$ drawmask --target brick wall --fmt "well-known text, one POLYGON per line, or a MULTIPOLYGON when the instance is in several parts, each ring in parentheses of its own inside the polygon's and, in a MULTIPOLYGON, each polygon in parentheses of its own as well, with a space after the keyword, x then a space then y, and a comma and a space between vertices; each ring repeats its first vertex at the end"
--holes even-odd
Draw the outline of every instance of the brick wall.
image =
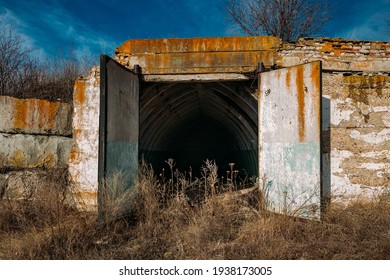
POLYGON ((323 73, 323 106, 329 106, 329 112, 323 115, 325 126, 329 128, 330 143, 331 193, 333 198, 347 199, 352 196, 362 195, 370 197, 390 187, 390 76, 382 74, 364 75, 348 75, 337 73, 323 73))
POLYGON ((384 42, 358 41, 351 40, 318 38, 320 39, 301 39, 294 44, 284 44, 279 51, 279 59, 276 64, 283 67, 294 65, 316 60, 322 60, 323 64, 323 69, 334 71, 356 71, 379 72, 390 72, 390 42, 384 42))

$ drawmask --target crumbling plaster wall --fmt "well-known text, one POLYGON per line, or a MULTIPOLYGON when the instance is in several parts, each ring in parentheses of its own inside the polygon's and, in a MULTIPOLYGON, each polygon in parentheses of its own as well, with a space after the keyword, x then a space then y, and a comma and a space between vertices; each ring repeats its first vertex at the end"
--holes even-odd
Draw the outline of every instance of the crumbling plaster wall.
POLYGON ((69 172, 71 176, 71 183, 75 186, 76 192, 76 198, 80 206, 97 206, 98 180, 98 152, 100 97, 100 68, 95 66, 87 76, 78 78, 75 83, 73 97, 73 117, 72 121, 73 145, 70 152, 69 165, 69 172))
POLYGON ((358 75, 346 75, 335 73, 323 73, 323 97, 330 99, 330 143, 331 191, 332 197, 346 199, 351 196, 362 195, 370 197, 390 187, 390 76, 382 74, 358 75))
POLYGON ((330 153, 324 158, 330 158, 330 174, 324 174, 330 177, 330 187, 331 195, 334 200, 344 200, 361 195, 368 198, 390 188, 390 43, 385 42, 356 41, 340 39, 301 39, 294 44, 284 44, 279 53, 278 66, 284 67, 321 59, 323 71, 322 79, 323 107, 323 147, 325 153, 330 153))

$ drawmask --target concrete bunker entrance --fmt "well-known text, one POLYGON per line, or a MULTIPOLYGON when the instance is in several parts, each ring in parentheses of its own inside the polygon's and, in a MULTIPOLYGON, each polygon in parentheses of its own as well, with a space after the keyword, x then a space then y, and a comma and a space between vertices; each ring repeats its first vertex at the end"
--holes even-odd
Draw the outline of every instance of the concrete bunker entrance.
POLYGON ((215 160, 221 177, 230 169, 229 163, 235 163, 234 169, 239 171, 239 176, 256 176, 258 171, 258 122, 256 90, 257 83, 252 80, 231 81, 215 80, 191 82, 186 81, 172 82, 143 82, 140 86, 140 123, 139 146, 139 157, 152 165, 156 172, 161 172, 162 168, 167 169, 166 159, 172 158, 176 163, 175 167, 182 171, 187 171, 191 168, 193 176, 199 176, 201 167, 206 159, 215 160))
POLYGON ((138 172, 138 160, 144 158, 159 173, 163 167, 168 168, 164 161, 172 157, 177 163, 175 167, 185 171, 191 166, 194 172, 198 172, 205 159, 215 159, 222 176, 231 161, 235 163, 235 170, 243 170, 250 175, 255 175, 259 180, 259 185, 267 195, 267 204, 272 211, 297 213, 306 216, 319 217, 321 190, 321 95, 321 65, 320 61, 268 71, 277 57, 274 48, 278 48, 278 42, 272 38, 230 38, 171 40, 153 40, 129 41, 117 49, 115 61, 105 56, 101 56, 99 151, 99 182, 103 182, 104 178, 120 171, 128 175, 127 186, 133 186, 138 172))

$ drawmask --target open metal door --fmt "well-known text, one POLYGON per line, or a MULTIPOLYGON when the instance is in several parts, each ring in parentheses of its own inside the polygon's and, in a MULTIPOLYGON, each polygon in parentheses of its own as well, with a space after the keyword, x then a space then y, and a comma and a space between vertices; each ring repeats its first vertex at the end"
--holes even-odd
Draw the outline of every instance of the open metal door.
POLYGON ((138 169, 138 152, 139 130, 139 79, 138 75, 118 63, 106 55, 101 55, 100 60, 100 108, 99 131, 99 164, 98 168, 99 190, 99 205, 101 204, 102 194, 111 191, 106 189, 106 182, 115 176, 120 176, 125 188, 130 189, 133 185, 137 175, 138 169))
POLYGON ((314 62, 263 73, 259 74, 259 94, 258 98, 259 110, 259 181, 264 194, 266 206, 270 211, 319 220, 321 212, 321 79, 321 61, 314 62))

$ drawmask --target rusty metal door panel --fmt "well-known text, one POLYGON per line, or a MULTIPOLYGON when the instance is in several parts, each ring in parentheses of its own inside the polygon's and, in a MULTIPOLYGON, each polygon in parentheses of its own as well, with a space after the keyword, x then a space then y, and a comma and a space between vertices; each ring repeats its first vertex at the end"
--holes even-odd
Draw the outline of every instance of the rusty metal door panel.
POLYGON ((138 149, 139 127, 139 79, 137 75, 107 56, 102 54, 100 62, 101 63, 100 106, 99 143, 99 188, 103 188, 103 183, 105 179, 109 179, 116 174, 121 174, 122 179, 126 188, 131 188, 137 175, 138 169, 138 149))
POLYGON ((264 193, 266 206, 270 211, 315 219, 320 218, 321 194, 321 148, 320 144, 321 126, 321 61, 309 63, 268 72, 261 73, 259 79, 259 175, 260 185, 264 193))

